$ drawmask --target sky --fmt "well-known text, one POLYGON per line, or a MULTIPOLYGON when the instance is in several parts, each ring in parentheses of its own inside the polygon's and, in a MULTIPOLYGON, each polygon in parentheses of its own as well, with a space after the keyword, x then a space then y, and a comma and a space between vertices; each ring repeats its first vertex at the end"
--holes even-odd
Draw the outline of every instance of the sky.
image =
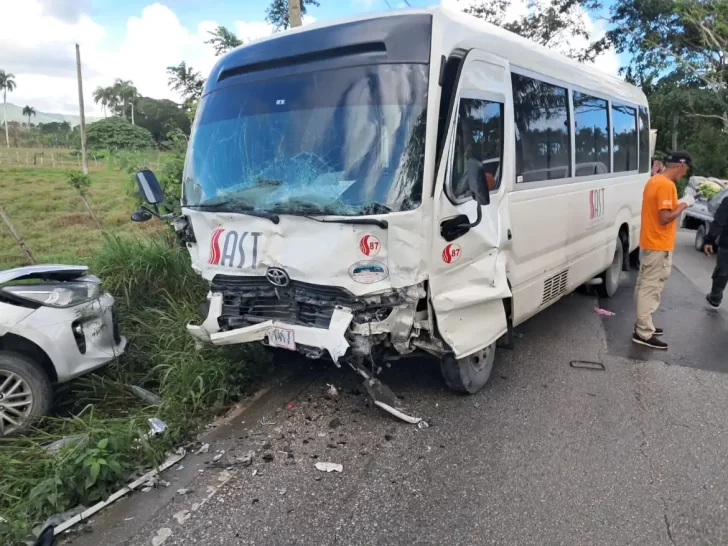
MULTIPOLYGON (((8 97, 8 102, 21 106, 30 105, 38 111, 71 114, 78 114, 78 96, 75 61, 75 42, 81 47, 84 94, 87 116, 102 116, 102 110, 91 100, 95 87, 110 85, 116 77, 132 81, 143 96, 180 100, 168 87, 166 68, 184 61, 206 76, 214 65, 215 57, 211 46, 204 43, 210 30, 223 25, 236 32, 240 38, 257 39, 273 32, 264 20, 269 0, 87 0, 0 0, 1 27, 0 34, 0 69, 14 74, 17 87, 8 97)), ((310 11, 303 24, 359 14, 406 7, 402 0, 320 0, 321 6, 310 11)), ((620 58, 614 51, 608 51, 596 62, 602 70, 616 74, 620 66, 620 58)), ((458 9, 471 0, 407 0, 412 7, 424 7, 442 4, 458 9)), ((585 23, 598 37, 605 31, 604 22, 594 16, 585 14, 585 23)), ((513 0, 510 11, 513 17, 525 12, 528 0, 513 0)))

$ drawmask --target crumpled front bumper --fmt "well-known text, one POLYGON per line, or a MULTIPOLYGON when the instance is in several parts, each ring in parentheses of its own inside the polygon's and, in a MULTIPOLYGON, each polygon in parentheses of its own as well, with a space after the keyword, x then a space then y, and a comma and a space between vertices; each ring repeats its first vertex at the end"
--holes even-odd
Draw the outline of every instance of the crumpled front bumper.
POLYGON ((292 324, 279 321, 270 320, 254 325, 222 332, 219 328, 218 321, 222 308, 222 294, 213 294, 210 300, 208 316, 201 325, 188 324, 187 329, 191 336, 202 341, 210 342, 215 345, 229 345, 268 340, 272 332, 278 328, 288 330, 293 332, 296 345, 326 350, 335 363, 346 353, 350 346, 345 336, 353 317, 352 310, 345 307, 335 307, 328 329, 292 324))

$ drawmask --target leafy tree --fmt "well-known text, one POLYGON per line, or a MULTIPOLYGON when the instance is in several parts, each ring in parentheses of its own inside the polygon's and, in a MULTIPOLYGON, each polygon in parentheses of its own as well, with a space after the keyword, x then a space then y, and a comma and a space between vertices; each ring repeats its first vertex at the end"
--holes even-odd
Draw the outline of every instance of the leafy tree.
POLYGON ((558 48, 571 57, 581 61, 591 61, 608 47, 607 39, 593 40, 585 49, 577 49, 569 45, 575 35, 591 41, 592 37, 584 22, 583 17, 584 12, 600 9, 601 5, 598 0, 551 0, 544 2, 529 0, 527 14, 520 19, 513 21, 506 20, 506 12, 511 4, 511 0, 481 0, 466 7, 464 11, 547 47, 558 48))
POLYGON ((132 124, 127 120, 122 118, 112 117, 101 120, 91 124, 87 128, 87 143, 89 148, 96 149, 123 150, 139 150, 149 148, 155 144, 151 133, 147 129, 132 124))
POLYGON ((175 130, 179 130, 186 134, 190 133, 190 120, 187 116, 183 107, 175 102, 168 100, 159 100, 146 97, 141 97, 138 102, 136 118, 137 125, 150 131, 154 139, 157 143, 161 143, 166 139, 169 132, 175 130))
POLYGON ((36 111, 33 107, 29 106, 26 105, 23 109, 22 113, 24 116, 28 116, 28 126, 30 129, 31 123, 31 116, 35 116, 36 115, 36 111))
MULTIPOLYGON (((266 12, 266 21, 270 23, 277 31, 290 28, 288 4, 288 0, 272 0, 272 1, 266 12)), ((318 8, 319 4, 318 0, 301 0, 300 3, 302 16, 306 15, 308 8, 313 6, 318 8)))
POLYGON ((0 70, 0 88, 3 92, 4 121, 6 137, 6 144, 9 149, 10 145, 6 106, 7 93, 11 92, 15 89, 16 85, 13 74, 7 73, 3 70, 0 70))
POLYGON ((211 36, 210 40, 205 41, 206 44, 211 44, 217 56, 221 55, 243 44, 243 41, 238 38, 234 33, 223 26, 219 26, 213 31, 208 32, 211 36))

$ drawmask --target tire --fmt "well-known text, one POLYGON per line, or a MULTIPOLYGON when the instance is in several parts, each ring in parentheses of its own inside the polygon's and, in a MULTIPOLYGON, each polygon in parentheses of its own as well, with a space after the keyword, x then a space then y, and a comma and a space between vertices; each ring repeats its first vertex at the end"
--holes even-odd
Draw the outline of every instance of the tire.
POLYGON ((0 350, 0 437, 8 436, 19 432, 32 423, 47 414, 51 407, 53 398, 53 392, 50 380, 39 364, 24 355, 0 350), (11 403, 15 405, 11 408, 7 405, 11 403))
POLYGON ((611 265, 602 273, 601 277, 603 280, 602 284, 596 286, 597 295, 601 298, 611 298, 615 295, 619 288, 621 280, 621 276, 624 260, 624 248, 622 238, 617 238, 617 240, 614 257, 611 265))
POLYGON ((697 251, 702 252, 704 251, 705 241, 705 237, 707 232, 706 229, 705 224, 701 224, 698 228, 696 233, 695 242, 694 246, 697 251))
POLYGON ((491 374, 495 359, 496 343, 493 344, 467 357, 457 359, 451 354, 445 355, 441 360, 441 372, 448 387, 453 391, 470 394, 478 392, 487 382, 491 374))

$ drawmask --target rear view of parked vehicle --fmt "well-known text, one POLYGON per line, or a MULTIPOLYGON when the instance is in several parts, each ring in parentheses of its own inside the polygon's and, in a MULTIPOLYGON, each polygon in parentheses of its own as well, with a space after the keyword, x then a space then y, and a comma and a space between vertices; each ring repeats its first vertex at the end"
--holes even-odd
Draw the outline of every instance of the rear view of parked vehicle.
POLYGON ((114 310, 114 300, 110 294, 103 292, 100 279, 87 274, 86 266, 40 265, 0 271, 0 437, 15 433, 49 411, 53 400, 53 385, 63 383, 96 369, 123 353, 127 341, 120 334, 114 310))

